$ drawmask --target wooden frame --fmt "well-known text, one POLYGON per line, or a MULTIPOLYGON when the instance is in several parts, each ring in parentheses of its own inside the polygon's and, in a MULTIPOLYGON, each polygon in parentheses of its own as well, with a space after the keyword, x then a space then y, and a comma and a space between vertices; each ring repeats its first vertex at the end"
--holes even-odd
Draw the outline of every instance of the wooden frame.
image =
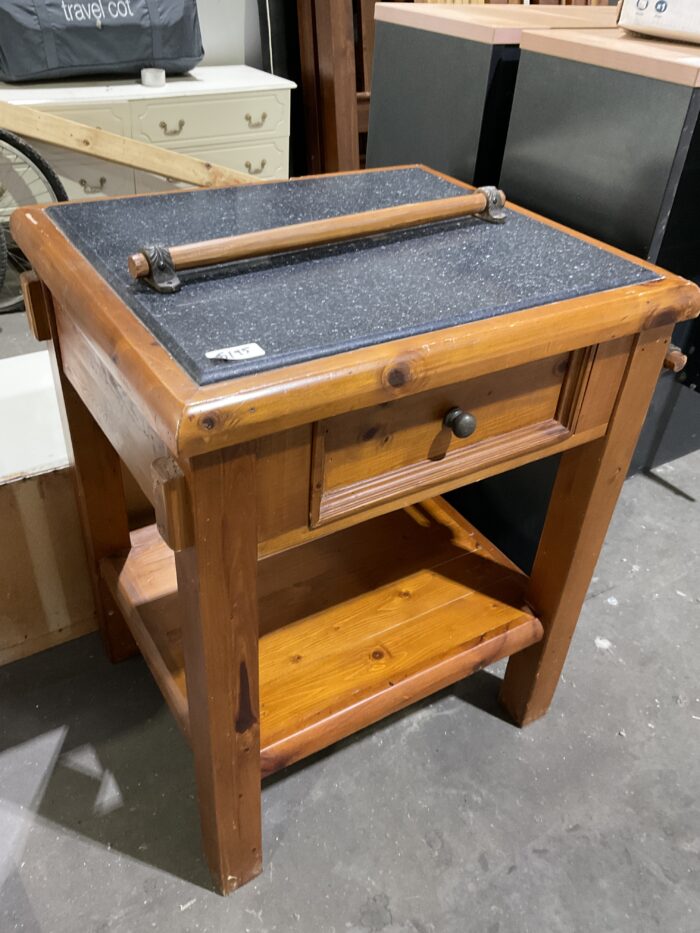
POLYGON ((12 218, 15 238, 34 264, 39 281, 26 288, 36 322, 48 320, 73 444, 84 522, 106 644, 115 660, 139 647, 194 752, 205 852, 219 890, 229 892, 261 871, 260 778, 502 657, 511 655, 502 698, 517 723, 529 722, 547 710, 674 323, 700 313, 700 289, 660 270, 657 280, 391 342, 200 388, 187 376, 40 208, 22 208, 12 218), (538 557, 529 579, 438 497, 442 491, 559 451, 563 456, 538 557), (365 431, 366 446, 338 443, 350 480, 343 508, 322 515, 323 483, 329 471, 321 441, 329 421, 348 437, 376 405, 389 412, 397 451, 380 463, 365 431), (490 434, 473 447, 435 453, 430 443, 443 426, 436 413, 457 386, 487 392, 502 381, 514 387, 510 397, 484 404, 490 434), (118 459, 122 459, 155 508, 158 524, 128 534, 118 459), (351 488, 366 476, 379 483, 367 496, 351 488), (522 386, 515 368, 532 367, 537 376, 522 386), (425 405, 433 392, 439 406, 425 405))
POLYGON ((367 133, 374 48, 374 9, 376 0, 297 0, 297 13, 301 79, 301 92, 303 97, 307 167, 310 173, 345 171, 360 168, 362 158, 360 134, 367 133))

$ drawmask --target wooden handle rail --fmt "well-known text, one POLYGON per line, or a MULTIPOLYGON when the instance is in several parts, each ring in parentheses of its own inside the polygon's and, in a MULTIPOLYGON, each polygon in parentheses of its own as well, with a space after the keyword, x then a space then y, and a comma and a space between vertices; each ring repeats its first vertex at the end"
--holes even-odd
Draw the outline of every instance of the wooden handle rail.
MULTIPOLYGON (((491 201, 488 189, 463 196, 415 203, 269 229, 245 234, 195 243, 173 246, 168 249, 173 270, 194 268, 331 243, 469 215, 484 214, 485 219, 494 219, 500 215, 488 215, 490 208, 500 209, 505 203, 505 194, 492 188, 491 201)), ((143 251, 129 256, 128 267, 131 275, 135 278, 150 276, 151 268, 149 260, 143 251)))

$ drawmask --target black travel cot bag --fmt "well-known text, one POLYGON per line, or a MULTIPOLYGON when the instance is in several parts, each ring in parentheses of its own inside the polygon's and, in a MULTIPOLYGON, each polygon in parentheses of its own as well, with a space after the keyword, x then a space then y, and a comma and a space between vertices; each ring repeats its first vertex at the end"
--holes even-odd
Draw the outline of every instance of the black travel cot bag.
POLYGON ((170 73, 183 73, 194 67, 204 57, 195 0, 0 0, 0 81, 15 82, 105 74, 120 75, 137 75, 145 67, 161 68, 170 73))

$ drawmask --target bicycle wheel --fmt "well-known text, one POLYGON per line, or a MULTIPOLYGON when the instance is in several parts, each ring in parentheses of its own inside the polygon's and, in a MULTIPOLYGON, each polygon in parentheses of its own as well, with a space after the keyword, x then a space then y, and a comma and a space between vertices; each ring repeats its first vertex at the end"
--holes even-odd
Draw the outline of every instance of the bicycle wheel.
POLYGON ((0 290, 2 290, 7 266, 7 248, 4 235, 0 236, 0 290))
POLYGON ((25 205, 67 200, 66 192, 59 178, 42 156, 22 139, 7 131, 0 129, 0 236, 3 240, 4 250, 0 247, 7 259, 4 275, 0 272, 0 314, 20 310, 23 304, 19 279, 21 273, 31 267, 12 237, 9 225, 11 213, 18 207, 25 205))

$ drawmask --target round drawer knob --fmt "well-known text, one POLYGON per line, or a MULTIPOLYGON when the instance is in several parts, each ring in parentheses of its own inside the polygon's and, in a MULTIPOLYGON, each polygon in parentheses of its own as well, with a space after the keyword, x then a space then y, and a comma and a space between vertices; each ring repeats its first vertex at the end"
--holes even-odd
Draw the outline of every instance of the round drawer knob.
POLYGON ((449 410, 444 417, 443 422, 444 426, 450 429, 457 438, 466 438, 473 434, 476 429, 477 425, 475 416, 456 407, 449 410))

